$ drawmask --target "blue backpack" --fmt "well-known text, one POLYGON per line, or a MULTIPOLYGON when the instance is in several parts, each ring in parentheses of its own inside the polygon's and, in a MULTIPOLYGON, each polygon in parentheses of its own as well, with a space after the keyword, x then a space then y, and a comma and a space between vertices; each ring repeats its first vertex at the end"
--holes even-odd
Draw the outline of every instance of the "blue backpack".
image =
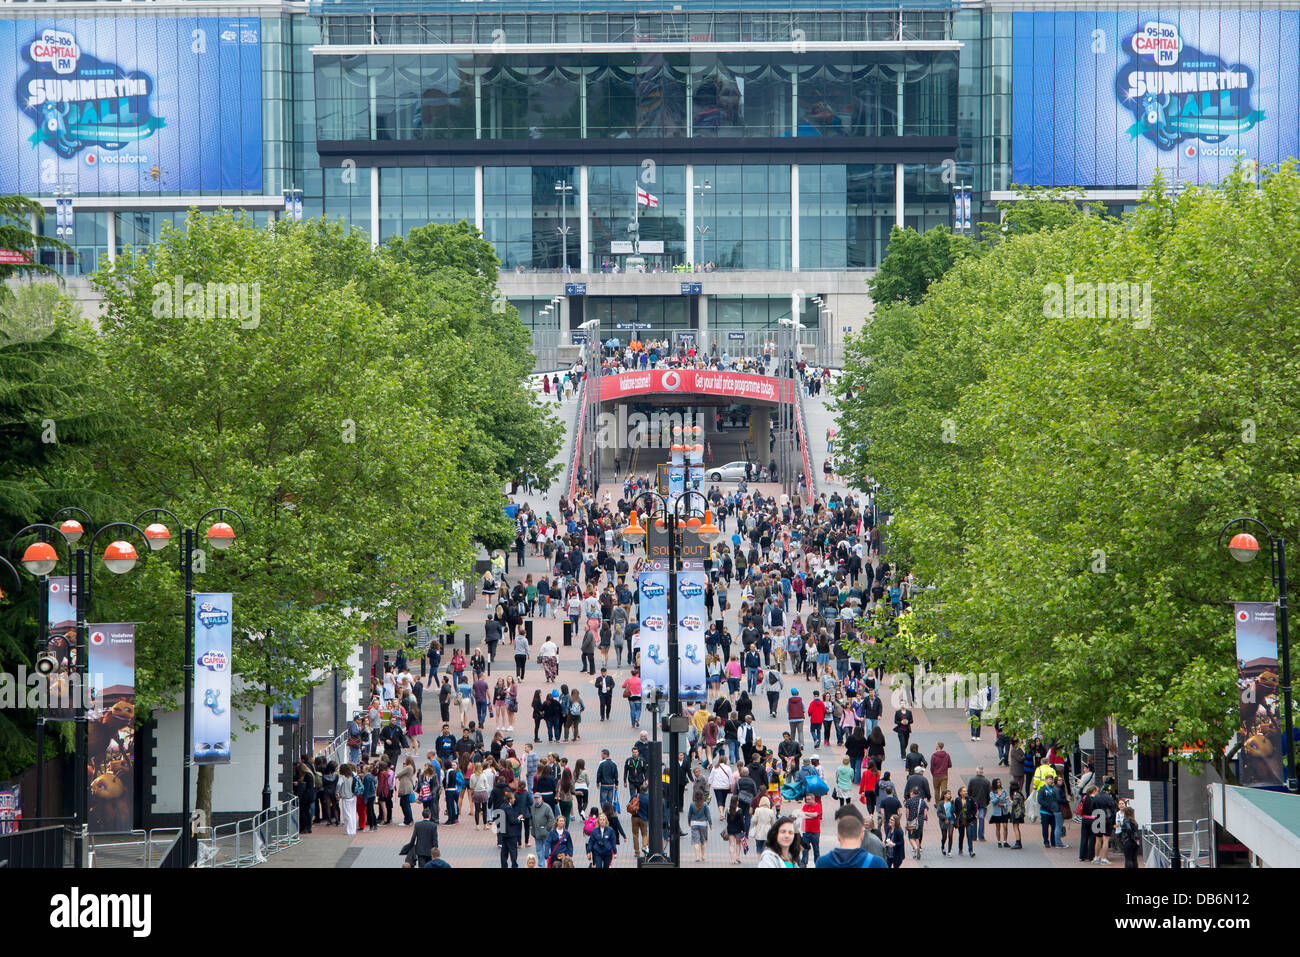
POLYGON ((806 778, 804 782, 804 789, 806 794, 810 796, 824 796, 829 793, 830 789, 829 784, 819 775, 811 772, 806 778))

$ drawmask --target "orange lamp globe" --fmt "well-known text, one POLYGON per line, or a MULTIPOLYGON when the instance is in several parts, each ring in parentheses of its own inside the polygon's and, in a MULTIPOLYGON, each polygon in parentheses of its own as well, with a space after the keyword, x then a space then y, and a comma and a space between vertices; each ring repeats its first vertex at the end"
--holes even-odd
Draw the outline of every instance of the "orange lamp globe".
POLYGON ((1259 544, 1257 539, 1252 535, 1246 532, 1240 532, 1231 539, 1228 548, 1233 558, 1240 562, 1248 562, 1254 559, 1259 551, 1259 544))
POLYGON ((21 562, 25 570, 34 576, 46 576, 56 567, 58 559, 57 554, 53 546, 45 542, 34 542, 25 549, 21 562))
POLYGON ((703 524, 697 529, 697 533, 701 540, 710 545, 715 544, 721 535, 720 529, 714 524, 711 509, 706 509, 703 524))
POLYGON ((59 530, 70 544, 76 544, 82 537, 84 533, 84 527, 76 520, 68 519, 61 523, 59 530))
POLYGON ((109 571, 119 575, 130 571, 138 561, 138 555, 132 544, 122 539, 109 544, 105 549, 104 562, 109 571))
POLYGON ((644 528, 640 526, 637 514, 634 509, 631 514, 630 523, 622 531, 622 535, 625 541, 635 545, 644 540, 646 533, 644 528))
POLYGON ((236 536, 233 528, 225 522, 216 522, 207 530, 207 540, 212 547, 221 550, 227 549, 234 543, 236 536))
POLYGON ((168 545, 171 539, 170 530, 162 523, 153 523, 144 528, 144 534, 151 550, 156 551, 163 549, 168 545))

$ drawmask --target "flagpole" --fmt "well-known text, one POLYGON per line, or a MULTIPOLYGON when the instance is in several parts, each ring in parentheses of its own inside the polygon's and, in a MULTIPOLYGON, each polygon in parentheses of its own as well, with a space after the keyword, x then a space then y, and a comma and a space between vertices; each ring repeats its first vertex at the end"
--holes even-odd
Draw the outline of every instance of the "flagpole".
POLYGON ((634 237, 633 243, 635 255, 639 255, 639 209, 640 203, 639 198, 640 188, 636 186, 634 180, 634 229, 633 233, 634 237))

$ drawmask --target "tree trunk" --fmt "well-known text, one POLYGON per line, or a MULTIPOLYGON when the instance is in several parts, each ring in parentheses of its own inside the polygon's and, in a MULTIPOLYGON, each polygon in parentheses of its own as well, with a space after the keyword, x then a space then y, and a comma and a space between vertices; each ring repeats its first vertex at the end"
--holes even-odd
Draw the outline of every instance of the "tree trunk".
POLYGON ((214 766, 209 764, 199 765, 196 786, 195 808, 199 815, 198 827, 203 828, 211 827, 211 804, 214 766))

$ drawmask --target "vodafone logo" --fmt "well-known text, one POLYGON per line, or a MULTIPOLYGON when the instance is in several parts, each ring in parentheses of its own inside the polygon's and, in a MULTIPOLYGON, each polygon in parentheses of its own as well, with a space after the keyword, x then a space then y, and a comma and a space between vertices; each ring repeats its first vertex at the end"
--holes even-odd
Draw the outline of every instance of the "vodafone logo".
POLYGON ((1188 144, 1185 150, 1185 155, 1189 158, 1194 158, 1197 154, 1197 147, 1193 144, 1188 144))
POLYGON ((85 164, 92 167, 96 165, 98 158, 96 154, 92 152, 88 152, 85 156, 85 164))
POLYGON ((669 371, 664 373, 662 380, 662 388, 668 391, 675 391, 680 387, 681 381, 680 374, 675 371, 669 371))
POLYGON ((49 586, 49 590, 51 594, 56 594, 62 591, 62 585, 57 582, 51 582, 49 586))
POLYGON ((1245 623, 1249 621, 1249 613, 1244 610, 1237 612, 1237 618, 1238 622, 1245 623))
POLYGON ((105 641, 105 637, 104 633, 100 631, 96 631, 91 636, 90 640, 93 645, 100 645, 105 641))

